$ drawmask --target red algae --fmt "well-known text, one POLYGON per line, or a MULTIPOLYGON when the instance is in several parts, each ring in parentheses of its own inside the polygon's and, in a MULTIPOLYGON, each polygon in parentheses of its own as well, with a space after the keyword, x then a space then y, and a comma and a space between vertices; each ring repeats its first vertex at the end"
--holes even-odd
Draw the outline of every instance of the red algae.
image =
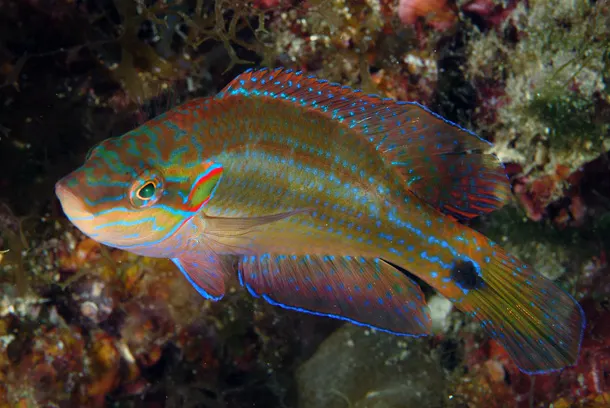
POLYGON ((413 25, 421 21, 439 31, 445 31, 452 27, 457 21, 457 11, 453 3, 448 0, 400 0, 398 7, 398 15, 400 19, 404 24, 413 25))
POLYGON ((499 3, 493 0, 472 0, 467 2, 460 7, 460 10, 465 13, 469 13, 475 15, 484 21, 486 28, 500 29, 506 20, 520 3, 524 3, 524 0, 510 0, 506 2, 506 4, 499 3))

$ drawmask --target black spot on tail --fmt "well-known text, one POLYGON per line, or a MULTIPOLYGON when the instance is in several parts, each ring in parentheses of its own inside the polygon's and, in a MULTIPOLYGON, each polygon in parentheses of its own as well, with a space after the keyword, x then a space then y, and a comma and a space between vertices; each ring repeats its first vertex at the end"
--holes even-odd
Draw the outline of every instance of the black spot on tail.
POLYGON ((478 288, 483 285, 483 281, 478 272, 474 264, 468 260, 456 260, 451 270, 450 275, 454 282, 463 289, 469 290, 478 288))

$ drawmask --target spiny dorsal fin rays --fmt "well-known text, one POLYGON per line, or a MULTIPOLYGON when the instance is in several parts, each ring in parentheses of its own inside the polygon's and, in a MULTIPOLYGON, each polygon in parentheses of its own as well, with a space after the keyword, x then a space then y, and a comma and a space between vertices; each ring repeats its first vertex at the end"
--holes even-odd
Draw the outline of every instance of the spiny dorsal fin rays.
POLYGON ((508 199, 510 188, 503 166, 494 155, 486 154, 491 145, 472 133, 452 123, 414 102, 399 102, 374 95, 365 95, 357 90, 284 69, 266 70, 247 71, 236 78, 218 94, 216 98, 225 98, 237 95, 252 97, 279 99, 302 107, 309 110, 315 110, 345 125, 370 142, 384 158, 400 175, 408 188, 421 198, 445 213, 462 220, 469 219, 492 211, 503 206, 508 199))

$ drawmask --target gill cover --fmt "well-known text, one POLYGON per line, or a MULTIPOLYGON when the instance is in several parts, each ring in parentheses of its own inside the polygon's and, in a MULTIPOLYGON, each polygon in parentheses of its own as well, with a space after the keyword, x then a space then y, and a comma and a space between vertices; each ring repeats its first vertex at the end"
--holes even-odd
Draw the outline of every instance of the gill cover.
POLYGON ((201 164, 199 173, 192 181, 188 194, 182 194, 184 210, 195 213, 202 207, 206 205, 213 196, 222 176, 223 168, 221 164, 210 161, 207 161, 201 164))

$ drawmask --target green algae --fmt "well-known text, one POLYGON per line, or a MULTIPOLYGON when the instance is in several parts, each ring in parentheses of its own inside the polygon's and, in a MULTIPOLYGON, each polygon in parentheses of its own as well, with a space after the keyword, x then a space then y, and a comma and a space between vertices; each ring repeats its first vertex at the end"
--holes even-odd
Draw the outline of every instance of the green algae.
POLYGON ((503 161, 519 163, 530 168, 533 177, 553 172, 557 163, 565 164, 571 169, 575 169, 597 157, 607 149, 609 141, 610 120, 599 115, 599 102, 609 99, 605 78, 607 74, 607 51, 610 47, 610 11, 603 2, 593 3, 582 1, 568 2, 557 0, 531 2, 530 7, 519 5, 498 31, 480 32, 474 30, 468 48, 469 57, 465 69, 467 77, 475 83, 489 84, 492 79, 492 86, 499 86, 505 91, 497 108, 497 118, 492 123, 479 124, 480 130, 492 134, 497 147, 495 152, 503 161), (548 148, 547 160, 540 162, 535 158, 540 157, 540 141, 548 148), (516 33, 514 43, 507 41, 508 32, 516 33))
POLYGON ((608 125, 593 122, 595 104, 593 100, 578 93, 567 91, 564 87, 556 85, 549 85, 533 96, 531 100, 524 108, 524 114, 529 115, 544 125, 548 128, 548 137, 552 139, 554 146, 560 149, 569 149, 576 142, 581 145, 587 141, 598 143, 608 125))

